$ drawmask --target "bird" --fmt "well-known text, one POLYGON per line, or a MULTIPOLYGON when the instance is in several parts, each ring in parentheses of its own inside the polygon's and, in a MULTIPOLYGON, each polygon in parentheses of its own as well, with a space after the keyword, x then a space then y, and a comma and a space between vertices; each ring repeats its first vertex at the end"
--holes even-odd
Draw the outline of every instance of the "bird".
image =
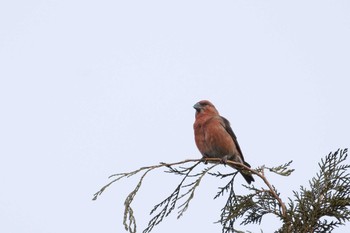
MULTIPOLYGON (((193 126, 196 146, 202 155, 202 159, 211 158, 220 158, 225 165, 227 160, 230 160, 243 164, 250 168, 250 164, 245 161, 240 147, 238 143, 237 138, 232 129, 228 120, 220 115, 218 111, 210 101, 206 100, 201 100, 192 107, 196 110, 195 115, 195 121, 193 126)), ((231 164, 228 165, 238 170, 242 175, 248 184, 255 181, 251 173, 247 171, 243 171, 231 164)))

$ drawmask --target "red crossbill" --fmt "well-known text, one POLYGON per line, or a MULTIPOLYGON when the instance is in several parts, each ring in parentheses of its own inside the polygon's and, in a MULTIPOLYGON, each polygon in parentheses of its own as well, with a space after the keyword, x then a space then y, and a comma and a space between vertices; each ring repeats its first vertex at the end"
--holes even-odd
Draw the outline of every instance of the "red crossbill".
MULTIPOLYGON (((215 107, 211 102, 206 100, 202 100, 194 105, 196 112, 195 116, 194 129, 195 141, 197 146, 203 157, 203 159, 208 158, 221 158, 223 162, 230 160, 243 164, 249 167, 251 166, 245 161, 236 137, 230 125, 229 121, 225 118, 219 115, 219 113, 215 107)), ((240 172, 249 185, 254 179, 250 173, 246 171, 240 171, 240 172)), ((231 164, 228 164, 232 167, 239 170, 239 168, 235 167, 231 164)))

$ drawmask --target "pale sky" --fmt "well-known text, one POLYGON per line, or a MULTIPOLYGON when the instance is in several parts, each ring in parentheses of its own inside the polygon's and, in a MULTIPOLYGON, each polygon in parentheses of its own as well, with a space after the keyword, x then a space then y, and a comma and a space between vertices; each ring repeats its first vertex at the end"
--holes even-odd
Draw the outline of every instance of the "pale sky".
MULTIPOLYGON (((110 180, 106 178, 113 173, 131 171, 143 166, 200 157, 193 138, 194 104, 201 99, 210 99, 224 117, 230 120, 247 161, 254 167, 263 165, 274 166, 293 160, 292 167, 297 170, 289 177, 281 177, 268 173, 269 180, 281 193, 284 201, 316 174, 319 160, 333 150, 349 147, 350 117, 350 1, 337 1, 233 1, 113 1, 43 0, 21 1, 0 1, 0 154, 1 158, 0 169, 1 190, 0 195, 0 232, 12 233, 125 232, 122 224, 125 198, 138 182, 137 176, 115 183, 95 202, 91 201, 94 193, 110 180)), ((212 177, 205 177, 202 182, 188 210, 178 221, 175 212, 154 229, 153 233, 202 232, 221 232, 221 225, 212 223, 218 221, 225 199, 212 200, 222 182, 212 177)), ((147 177, 133 204, 139 232, 145 228, 151 218, 148 214, 153 206, 168 196, 178 184, 180 178, 165 174, 161 170, 153 172, 147 177)), ((267 216, 260 225, 236 226, 242 230, 274 232, 281 224, 274 216, 267 216)), ((245 182, 240 176, 237 180, 237 193, 245 191, 238 185, 245 182)), ((350 232, 349 224, 333 232, 350 232)), ((222 166, 219 171, 232 171, 222 166)), ((257 180, 256 185, 262 187, 263 183, 257 180)))

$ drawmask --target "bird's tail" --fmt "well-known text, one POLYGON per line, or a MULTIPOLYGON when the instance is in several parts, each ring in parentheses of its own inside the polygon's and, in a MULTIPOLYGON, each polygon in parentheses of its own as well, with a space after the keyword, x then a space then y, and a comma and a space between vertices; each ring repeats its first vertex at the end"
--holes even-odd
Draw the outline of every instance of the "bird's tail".
POLYGON ((252 184, 250 183, 255 181, 252 175, 250 174, 246 174, 242 172, 240 172, 241 174, 247 182, 248 184, 252 184))
MULTIPOLYGON (((250 183, 255 181, 251 173, 248 171, 247 170, 243 171, 239 169, 238 169, 240 173, 246 181, 248 184, 252 184, 250 183)), ((244 161, 243 160, 244 165, 250 168, 251 167, 250 164, 244 161)), ((230 166, 232 167, 236 169, 238 168, 231 165, 230 166)))

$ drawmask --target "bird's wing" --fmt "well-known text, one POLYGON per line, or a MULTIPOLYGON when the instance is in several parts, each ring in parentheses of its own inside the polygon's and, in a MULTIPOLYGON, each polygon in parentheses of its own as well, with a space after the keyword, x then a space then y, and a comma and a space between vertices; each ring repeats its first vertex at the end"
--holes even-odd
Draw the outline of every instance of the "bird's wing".
POLYGON ((243 161, 244 161, 243 153, 242 152, 237 140, 237 138, 232 129, 230 125, 230 122, 225 118, 221 116, 222 119, 224 124, 224 127, 231 137, 234 142, 237 149, 241 156, 243 161))

